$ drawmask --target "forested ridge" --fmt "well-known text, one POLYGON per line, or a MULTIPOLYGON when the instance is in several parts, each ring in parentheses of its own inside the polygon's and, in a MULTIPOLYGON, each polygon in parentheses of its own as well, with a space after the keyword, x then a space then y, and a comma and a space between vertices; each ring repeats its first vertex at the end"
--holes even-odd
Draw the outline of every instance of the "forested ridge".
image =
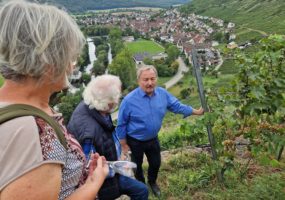
POLYGON ((66 9, 71 12, 84 12, 90 10, 97 10, 108 9, 121 8, 142 7, 155 7, 168 8, 173 5, 180 4, 184 4, 190 1, 191 0, 155 0, 151 1, 145 0, 86 0, 82 1, 74 0, 38 0, 41 2, 47 2, 53 4, 54 4, 60 7, 64 7, 66 9))

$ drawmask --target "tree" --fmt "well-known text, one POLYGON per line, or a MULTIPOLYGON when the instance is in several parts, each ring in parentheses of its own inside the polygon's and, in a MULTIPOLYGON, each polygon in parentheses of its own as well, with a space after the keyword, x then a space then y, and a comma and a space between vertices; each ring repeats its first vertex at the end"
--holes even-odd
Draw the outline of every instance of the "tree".
POLYGON ((115 27, 117 28, 112 28, 109 33, 109 38, 112 42, 112 40, 116 40, 121 39, 122 35, 122 32, 119 28, 115 27))
POLYGON ((171 68, 167 67, 169 66, 165 64, 156 64, 155 66, 157 70, 159 78, 160 77, 167 77, 172 76, 173 72, 171 68))
POLYGON ((221 43, 226 40, 225 39, 225 38, 223 33, 221 32, 215 32, 213 35, 213 40, 217 41, 221 43))
POLYGON ((112 50, 112 55, 115 56, 116 56, 116 54, 120 52, 124 47, 123 42, 121 39, 116 39, 118 40, 111 40, 110 42, 111 48, 112 46, 111 52, 112 50))
POLYGON ((96 47, 97 46, 98 46, 104 43, 103 39, 101 38, 103 37, 95 37, 94 36, 93 41, 96 47))
POLYGON ((98 55, 97 60, 101 63, 106 67, 107 67, 108 63, 108 55, 106 51, 102 50, 98 53, 98 55))
POLYGON ((107 44, 105 44, 107 43, 96 46, 96 54, 97 58, 99 54, 102 50, 103 51, 107 53, 109 48, 107 44))
POLYGON ((83 83, 85 84, 85 85, 89 83, 91 79, 91 76, 89 74, 85 73, 83 73, 82 75, 82 79, 81 77, 83 83))
POLYGON ((151 58, 147 57, 145 57, 143 61, 146 65, 153 65, 154 63, 151 58))
POLYGON ((103 63, 104 62, 99 61, 101 60, 96 60, 93 64, 93 70, 92 70, 96 76, 99 75, 101 75, 105 73, 106 68, 103 63))
POLYGON ((174 73, 176 73, 179 67, 179 63, 177 61, 173 61, 175 62, 172 62, 170 67, 172 68, 174 73))
POLYGON ((101 26, 95 25, 97 26, 89 26, 82 28, 82 30, 86 35, 91 36, 104 36, 108 35, 110 30, 109 29, 108 27, 101 26))
POLYGON ((126 27, 126 28, 123 33, 124 36, 129 36, 133 35, 133 31, 132 30, 130 27, 126 27))
POLYGON ((141 37, 141 35, 139 31, 137 30, 135 30, 133 34, 135 40, 136 39, 137 39, 141 37))
POLYGON ((88 44, 86 43, 83 48, 82 53, 81 53, 79 58, 77 62, 77 65, 80 69, 80 71, 84 71, 84 67, 86 67, 90 62, 90 60, 88 52, 88 44))
POLYGON ((82 98, 81 98, 83 89, 82 91, 82 88, 81 90, 75 93, 76 94, 67 93, 67 95, 62 97, 61 98, 59 105, 58 103, 58 108, 61 113, 62 113, 64 120, 65 124, 68 124, 70 118, 72 114, 72 113, 76 107, 80 102, 82 98))
POLYGON ((179 56, 180 52, 178 48, 174 45, 170 45, 166 50, 167 55, 168 55, 167 59, 167 63, 171 63, 179 56))
POLYGON ((123 85, 123 89, 125 89, 132 85, 136 80, 136 71, 135 64, 132 57, 131 53, 125 48, 118 54, 116 56, 113 60, 111 64, 110 66, 109 64, 109 73, 112 74, 119 76, 121 80, 123 85))

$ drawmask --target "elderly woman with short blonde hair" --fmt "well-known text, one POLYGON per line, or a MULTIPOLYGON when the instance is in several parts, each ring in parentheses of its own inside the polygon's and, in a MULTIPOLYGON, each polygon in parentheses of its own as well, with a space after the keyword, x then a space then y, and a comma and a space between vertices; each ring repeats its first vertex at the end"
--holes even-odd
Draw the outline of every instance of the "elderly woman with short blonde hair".
MULTIPOLYGON (((115 126, 114 126, 110 115, 118 105, 121 94, 121 81, 117 76, 109 75, 101 75, 103 76, 98 76, 88 84, 83 93, 83 101, 77 106, 72 115, 68 124, 68 129, 78 140, 82 146, 87 158, 91 151, 97 152, 102 155, 109 161, 115 161, 121 159, 121 150, 120 143, 115 131, 115 126)), ((110 172, 99 192, 99 199, 101 200, 118 198, 120 195, 125 194, 131 197, 131 199, 148 200, 148 191, 146 185, 132 178, 117 174, 115 174, 110 168, 110 172)))
POLYGON ((49 105, 50 95, 67 87, 67 76, 72 73, 73 65, 80 53, 85 42, 85 38, 73 19, 65 12, 53 6, 45 5, 18 0, 12 0, 0 6, 0 72, 4 79, 4 83, 0 90, 0 109, 15 104, 25 104, 39 109, 52 117, 60 126, 67 144, 66 148, 62 145, 53 128, 42 119, 34 116, 26 116, 13 119, 1 124, 0 129, 0 199, 6 200, 19 199, 39 200, 74 199, 94 200, 100 187, 108 173, 108 167, 104 157, 99 157, 98 153, 91 156, 91 163, 89 171, 85 171, 86 160, 78 142, 67 132, 65 127, 62 123, 61 113, 56 113, 49 105), (86 173, 90 174, 86 181, 86 173))

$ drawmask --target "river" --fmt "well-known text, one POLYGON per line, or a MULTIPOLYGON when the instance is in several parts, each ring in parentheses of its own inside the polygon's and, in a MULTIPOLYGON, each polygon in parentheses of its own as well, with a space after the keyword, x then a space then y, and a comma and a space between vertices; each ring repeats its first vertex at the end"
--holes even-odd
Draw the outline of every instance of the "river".
POLYGON ((88 46, 88 52, 90 60, 90 64, 85 68, 85 72, 90 75, 92 70, 94 61, 98 60, 97 59, 95 52, 96 52, 96 48, 94 44, 92 39, 91 38, 87 38, 88 46))
POLYGON ((108 53, 108 64, 110 65, 112 62, 112 58, 111 47, 109 43, 108 44, 109 48, 108 53))
MULTIPOLYGON (((90 60, 90 64, 85 68, 85 72, 90 75, 93 67, 93 63, 97 60, 96 53, 96 46, 94 44, 92 39, 91 38, 87 38, 88 46, 88 52, 90 60)), ((112 58, 111 47, 109 43, 108 44, 109 48, 108 53, 108 64, 110 65, 112 62, 112 58)), ((107 68, 105 73, 108 74, 108 70, 107 68)))

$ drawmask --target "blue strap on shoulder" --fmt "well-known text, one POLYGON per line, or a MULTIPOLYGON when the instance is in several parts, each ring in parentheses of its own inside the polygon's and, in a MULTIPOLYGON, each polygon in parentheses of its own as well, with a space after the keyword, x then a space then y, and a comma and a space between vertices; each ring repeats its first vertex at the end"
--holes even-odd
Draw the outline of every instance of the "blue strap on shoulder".
POLYGON ((96 150, 93 144, 93 140, 90 138, 86 138, 88 139, 84 139, 82 147, 83 149, 83 151, 85 155, 85 156, 87 160, 89 156, 91 151, 93 150, 93 154, 94 152, 95 154, 96 150))
MULTIPOLYGON (((89 157, 91 152, 92 150, 94 154, 96 151, 95 146, 94 148, 93 140, 90 138, 86 138, 88 139, 84 139, 82 147, 83 149, 84 155, 85 153, 86 160, 88 160, 91 158, 89 157)), ((111 178, 115 176, 115 172, 109 165, 109 175, 108 173, 107 178, 111 178)))

